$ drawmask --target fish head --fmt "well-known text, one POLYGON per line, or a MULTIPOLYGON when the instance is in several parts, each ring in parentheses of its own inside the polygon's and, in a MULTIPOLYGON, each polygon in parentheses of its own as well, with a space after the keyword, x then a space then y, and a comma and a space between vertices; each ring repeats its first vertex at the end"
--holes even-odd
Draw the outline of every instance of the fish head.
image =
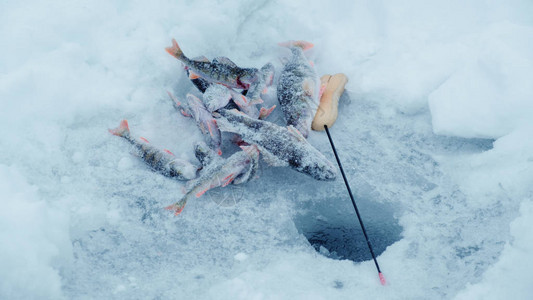
POLYGON ((194 118, 197 122, 204 118, 204 115, 209 114, 202 100, 195 96, 191 94, 187 94, 186 99, 187 97, 187 102, 190 110, 194 118))
POLYGON ((237 79, 237 84, 239 88, 246 89, 246 90, 250 88, 251 84, 257 81, 258 81, 258 69, 254 68, 251 68, 247 69, 243 69, 241 74, 237 79))
POLYGON ((192 94, 187 94, 186 98, 189 106, 191 109, 196 108, 200 108, 204 107, 203 101, 194 95, 192 94))
POLYGON ((212 112, 217 110, 227 105, 232 96, 231 97, 230 90, 226 86, 219 84, 211 84, 206 90, 203 96, 204 103, 208 111, 212 112))
POLYGON ((306 173, 310 175, 314 178, 318 180, 325 181, 331 181, 335 179, 337 174, 336 170, 333 164, 328 160, 324 157, 316 156, 315 158, 304 165, 303 170, 306 173))
POLYGON ((267 63, 260 70, 265 81, 265 84, 268 86, 272 85, 274 77, 275 69, 273 64, 271 63, 267 63))
POLYGON ((203 166, 205 166, 212 162, 212 161, 218 157, 216 153, 210 148, 208 146, 205 142, 201 141, 202 142, 197 142, 194 146, 194 152, 196 157, 200 162, 203 166))

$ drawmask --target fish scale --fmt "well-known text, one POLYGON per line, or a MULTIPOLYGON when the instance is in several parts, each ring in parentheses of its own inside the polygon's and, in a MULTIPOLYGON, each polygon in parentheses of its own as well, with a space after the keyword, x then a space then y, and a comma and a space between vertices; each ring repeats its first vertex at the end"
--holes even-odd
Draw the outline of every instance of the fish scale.
POLYGON ((205 164, 198 177, 186 183, 185 193, 179 201, 165 208, 174 211, 176 215, 180 213, 189 200, 193 198, 199 198, 207 191, 216 187, 224 187, 231 183, 236 184, 240 184, 253 179, 257 171, 258 165, 259 153, 256 145, 248 146, 241 146, 242 150, 225 159, 215 155, 205 146, 201 144, 195 147, 195 151, 200 157, 205 164))
POLYGON ((317 85, 318 81, 318 77, 314 69, 305 56, 301 47, 297 46, 290 46, 292 57, 284 67, 277 86, 278 99, 288 125, 294 126, 304 137, 308 136, 318 101, 317 97, 318 93, 317 85))

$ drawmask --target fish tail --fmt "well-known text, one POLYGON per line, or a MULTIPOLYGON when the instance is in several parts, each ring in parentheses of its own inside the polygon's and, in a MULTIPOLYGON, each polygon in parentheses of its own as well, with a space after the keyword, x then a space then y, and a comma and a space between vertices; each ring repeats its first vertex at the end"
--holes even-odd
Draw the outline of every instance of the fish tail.
POLYGON ((307 50, 312 48, 313 46, 314 48, 314 44, 311 43, 306 41, 300 40, 296 41, 293 40, 285 42, 279 43, 277 44, 280 46, 287 47, 289 48, 294 47, 298 47, 302 49, 303 50, 307 50))
POLYGON ((129 127, 127 120, 122 120, 118 127, 114 129, 108 129, 109 132, 114 135, 122 137, 129 137, 130 132, 129 127))
POLYGON ((258 118, 261 120, 263 120, 271 114, 272 112, 276 107, 276 105, 273 105, 271 108, 267 109, 263 107, 260 109, 260 113, 258 118))
POLYGON ((173 204, 166 207, 164 208, 167 210, 169 210, 174 211, 174 215, 176 216, 180 214, 183 210, 187 202, 187 197, 184 197, 184 198, 177 202, 173 204))
POLYGON ((177 58, 178 59, 182 59, 183 55, 184 57, 183 53, 175 39, 172 39, 172 46, 164 49, 171 55, 177 58))

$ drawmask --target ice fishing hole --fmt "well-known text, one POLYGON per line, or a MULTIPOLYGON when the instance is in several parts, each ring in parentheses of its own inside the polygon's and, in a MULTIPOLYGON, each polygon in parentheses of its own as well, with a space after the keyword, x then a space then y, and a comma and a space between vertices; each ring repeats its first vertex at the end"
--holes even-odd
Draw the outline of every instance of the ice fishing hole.
MULTIPOLYGON (((355 212, 349 199, 328 199, 313 204, 295 219, 296 226, 318 253, 333 259, 347 259, 357 262, 373 259, 372 258, 355 212)), ((394 208, 389 205, 358 198, 357 204, 375 255, 379 256, 387 247, 400 240, 402 229, 394 215, 394 208)))

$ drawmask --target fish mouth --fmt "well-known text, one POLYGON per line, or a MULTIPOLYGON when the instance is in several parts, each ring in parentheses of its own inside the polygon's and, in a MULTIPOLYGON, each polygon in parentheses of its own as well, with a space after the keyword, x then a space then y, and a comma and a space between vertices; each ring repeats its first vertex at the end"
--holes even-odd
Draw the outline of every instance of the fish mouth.
POLYGON ((336 179, 336 172, 329 170, 323 173, 323 180, 330 181, 332 181, 336 179))

